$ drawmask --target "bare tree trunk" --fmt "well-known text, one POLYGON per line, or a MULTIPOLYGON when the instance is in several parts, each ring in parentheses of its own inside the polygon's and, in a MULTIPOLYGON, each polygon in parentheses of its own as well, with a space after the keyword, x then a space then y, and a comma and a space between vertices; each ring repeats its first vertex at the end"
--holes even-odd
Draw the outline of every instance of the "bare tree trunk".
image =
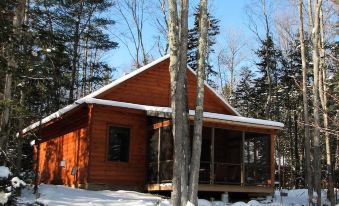
POLYGON ((299 149, 298 144, 299 146, 298 124, 298 118, 297 113, 294 109, 294 150, 295 168, 295 186, 298 190, 300 187, 300 168, 299 153, 299 149))
POLYGON ((0 148, 2 149, 7 141, 8 137, 7 135, 3 135, 5 134, 6 126, 8 125, 10 110, 9 102, 11 99, 12 77, 12 73, 7 73, 5 77, 5 85, 4 90, 3 99, 6 103, 4 106, 3 113, 2 111, 0 122, 0 148))
MULTIPOLYGON (((24 121, 23 116, 22 114, 19 118, 18 126, 19 132, 17 147, 17 155, 16 164, 17 172, 19 173, 21 172, 22 164, 22 155, 23 141, 22 130, 24 125, 24 121)), ((20 106, 24 107, 24 93, 22 89, 21 88, 20 95, 20 106)))
MULTIPOLYGON (((271 119, 271 114, 270 110, 272 105, 272 84, 271 69, 270 69, 268 64, 267 63, 265 70, 267 74, 268 88, 268 94, 267 99, 265 105, 265 114, 266 118, 271 119)), ((270 35, 269 25, 267 12, 266 9, 266 0, 261 0, 261 4, 264 18, 265 22, 266 32, 266 39, 268 39, 270 35)), ((268 54, 267 47, 265 50, 265 58, 267 58, 268 54)))
POLYGON ((313 96, 314 118, 314 135, 313 139, 314 147, 314 187, 317 194, 317 205, 320 206, 321 204, 321 148, 320 141, 319 106, 319 90, 318 92, 319 86, 319 51, 320 49, 318 44, 319 40, 319 17, 322 0, 316 0, 314 3, 314 14, 312 34, 313 54, 312 53, 313 61, 313 73, 314 77, 313 86, 313 96))
POLYGON ((180 90, 182 93, 184 85, 180 84, 178 76, 183 74, 179 74, 180 59, 179 30, 177 4, 176 0, 168 0, 169 4, 169 32, 168 39, 169 37, 170 60, 169 71, 170 69, 171 91, 171 97, 172 119, 172 128, 174 149, 173 166, 172 195, 171 193, 172 205, 175 206, 181 206, 181 188, 182 162, 184 161, 183 154, 182 138, 183 134, 182 127, 182 120, 184 108, 181 99, 182 95, 180 95, 180 90))
POLYGON ((308 0, 308 15, 309 19, 308 17, 309 23, 309 29, 310 35, 312 35, 313 23, 313 11, 312 7, 313 3, 312 5, 312 0, 308 0))
POLYGON ((197 74, 196 101, 195 114, 194 123, 194 127, 193 146, 190 169, 191 168, 190 174, 189 193, 189 201, 196 205, 198 202, 197 198, 199 179, 200 160, 201 154, 202 135, 203 121, 203 115, 204 93, 204 89, 205 69, 206 65, 205 65, 207 42, 208 23, 207 20, 207 0, 200 0, 200 12, 199 26, 200 30, 199 43, 199 54, 197 74))
POLYGON ((188 41, 188 0, 181 0, 180 3, 180 65, 179 69, 181 75, 178 77, 183 84, 183 90, 180 94, 182 99, 183 108, 184 110, 182 114, 183 116, 182 128, 183 134, 182 138, 183 144, 183 149, 184 161, 182 162, 181 187, 181 205, 186 205, 188 200, 188 176, 189 172, 190 152, 189 124, 188 104, 187 91, 187 74, 186 76, 187 68, 187 51, 188 45, 187 47, 188 41))
POLYGON ((311 161, 310 138, 309 116, 308 109, 309 111, 308 104, 307 83, 307 69, 308 71, 307 65, 304 34, 303 15, 303 10, 302 6, 303 2, 302 0, 299 0, 298 8, 299 10, 299 36, 301 52, 302 68, 303 83, 302 81, 303 88, 303 100, 304 118, 305 126, 304 124, 305 136, 305 144, 304 142, 305 150, 305 165, 306 183, 308 190, 308 204, 311 205, 312 203, 313 190, 312 183, 311 161))
POLYGON ((88 42, 89 38, 87 37, 85 41, 85 46, 84 44, 85 49, 84 56, 83 64, 82 85, 82 89, 81 93, 82 97, 87 95, 88 93, 88 86, 87 81, 92 77, 87 74, 88 68, 89 51, 89 44, 88 42))
POLYGON ((83 2, 82 0, 78 3, 80 3, 80 8, 78 12, 77 19, 74 31, 73 42, 73 48, 72 65, 71 84, 69 94, 69 98, 68 102, 71 103, 74 101, 74 92, 78 76, 77 77, 78 67, 78 57, 79 55, 78 50, 80 39, 80 25, 81 17, 83 6, 83 2))
POLYGON ((326 158, 326 166, 328 178, 328 195, 332 206, 336 205, 335 204, 334 192, 333 175, 332 165, 331 154, 330 135, 328 129, 329 124, 328 121, 328 116, 327 95, 327 91, 328 91, 327 87, 326 78, 327 74, 325 62, 325 55, 324 40, 323 15, 322 8, 320 8, 320 15, 319 13, 320 23, 319 27, 320 29, 320 40, 319 38, 320 55, 321 59, 320 60, 319 83, 319 86, 320 100, 323 112, 323 122, 325 130, 325 136, 326 158))
MULTIPOLYGON (((12 86, 13 76, 12 78, 13 70, 17 69, 17 65, 16 58, 14 53, 10 54, 8 62, 8 66, 9 70, 6 74, 5 79, 4 90, 3 99, 6 103, 4 106, 3 112, 1 113, 0 124, 0 148, 2 149, 8 138, 8 135, 2 135, 8 124, 9 120, 10 112, 10 108, 9 103, 12 98, 11 91, 12 93, 12 86)), ((26 9, 26 0, 20 0, 17 5, 15 9, 15 14, 13 18, 13 32, 18 38, 19 40, 21 37, 21 29, 22 25, 24 22, 25 13, 26 9)), ((18 47, 16 46, 18 45, 10 45, 14 48, 18 47)))
POLYGON ((123 19, 124 23, 127 27, 127 30, 130 36, 126 38, 123 34, 123 38, 116 36, 121 42, 125 45, 134 61, 135 67, 137 68, 148 63, 147 53, 144 44, 143 29, 143 25, 145 21, 144 17, 145 7, 145 0, 122 0, 116 2, 116 7, 119 13, 123 19), (130 50, 129 42, 133 44, 135 54, 134 55, 131 49, 130 50))

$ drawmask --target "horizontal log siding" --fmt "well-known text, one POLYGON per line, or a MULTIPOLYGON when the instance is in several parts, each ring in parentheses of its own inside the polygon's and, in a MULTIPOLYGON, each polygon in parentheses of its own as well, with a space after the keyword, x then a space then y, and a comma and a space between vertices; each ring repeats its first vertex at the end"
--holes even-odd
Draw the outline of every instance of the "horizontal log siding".
POLYGON ((39 166, 40 182, 55 184, 62 184, 70 186, 75 186, 78 184, 87 184, 87 169, 89 153, 89 143, 87 125, 87 106, 67 116, 66 118, 56 122, 44 128, 40 131, 39 136, 43 138, 39 143, 40 144, 39 157, 39 166), (77 170, 76 176, 72 176, 72 169, 74 166, 77 170), (65 166, 61 168, 60 162, 64 160, 65 162, 65 166))
POLYGON ((93 112, 91 130, 91 138, 89 178, 89 182, 92 184, 105 184, 115 186, 119 185, 144 187, 145 183, 145 169, 146 145, 147 123, 145 111, 140 111, 127 109, 108 107, 109 106, 94 105, 93 112), (107 160, 108 126, 117 126, 126 127, 130 128, 130 137, 129 158, 129 162, 115 162, 107 160))
MULTIPOLYGON (((137 75, 115 87, 109 90, 98 96, 98 98, 132 103, 156 106, 170 107, 170 85, 169 64, 169 60, 166 60, 137 75)), ((229 110, 224 104, 212 91, 205 87, 204 111, 226 114, 233 114, 229 110)), ((187 72, 188 78, 188 93, 189 109, 195 109, 195 105, 196 77, 193 73, 188 70, 187 72)))

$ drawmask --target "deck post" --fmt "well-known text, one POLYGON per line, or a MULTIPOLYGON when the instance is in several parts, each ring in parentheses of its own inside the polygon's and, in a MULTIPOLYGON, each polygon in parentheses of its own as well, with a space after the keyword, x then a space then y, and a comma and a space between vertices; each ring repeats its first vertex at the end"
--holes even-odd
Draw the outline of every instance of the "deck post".
POLYGON ((211 143, 210 147, 211 155, 210 170, 210 184, 214 184, 215 171, 214 170, 214 145, 215 133, 215 129, 213 126, 211 129, 211 143))
POLYGON ((158 152, 157 157, 157 182, 159 185, 160 181, 160 158, 161 142, 161 131, 162 127, 159 127, 158 143, 158 149, 157 147, 158 152))
POLYGON ((244 162, 245 156, 244 148, 245 136, 245 131, 242 131, 241 149, 241 186, 244 186, 245 184, 245 166, 244 162))
POLYGON ((270 143, 271 149, 271 153, 270 151, 271 155, 271 186, 274 186, 275 178, 275 146, 276 132, 274 131, 271 135, 271 145, 270 143))

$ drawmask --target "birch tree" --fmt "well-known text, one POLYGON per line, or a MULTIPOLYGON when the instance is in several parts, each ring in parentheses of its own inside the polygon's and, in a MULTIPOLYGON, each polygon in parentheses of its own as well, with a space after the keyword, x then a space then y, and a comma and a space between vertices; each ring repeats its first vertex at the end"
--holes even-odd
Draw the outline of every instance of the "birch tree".
POLYGON ((325 46, 324 27, 323 14, 323 10, 324 9, 320 8, 319 19, 319 29, 320 37, 318 43, 320 49, 320 53, 319 76, 319 93, 321 106, 323 114, 323 124, 325 136, 326 162, 326 166, 328 181, 328 188, 329 198, 332 206, 335 206, 334 191, 333 178, 332 165, 331 154, 330 135, 328 130, 329 128, 328 105, 328 100, 327 95, 328 91, 327 84, 327 72, 325 60, 325 46))
POLYGON ((306 59, 306 53, 305 44, 304 33, 303 12, 303 1, 299 0, 298 6, 299 14, 299 36, 301 53, 302 67, 302 74, 303 78, 302 85, 303 98, 304 120, 305 140, 304 144, 305 150, 305 155, 306 177, 306 183, 308 190, 308 202, 311 206, 312 201, 313 191, 312 185, 311 166, 310 153, 311 155, 310 144, 310 134, 309 119, 309 115, 308 110, 309 112, 308 103, 307 82, 307 71, 308 71, 306 59))
POLYGON ((155 15, 155 17, 151 19, 153 19, 156 30, 157 28, 156 41, 158 53, 162 56, 168 53, 169 46, 168 41, 168 7, 166 3, 168 1, 164 0, 157 0, 157 2, 154 9, 151 10, 152 15, 155 15))
POLYGON ((218 59, 217 57, 218 62, 219 74, 220 84, 220 88, 224 96, 229 102, 234 103, 234 94, 236 86, 236 75, 241 65, 245 59, 245 56, 243 51, 246 43, 243 39, 243 35, 241 33, 234 30, 227 30, 227 36, 225 39, 226 45, 222 47, 218 53, 218 59), (225 69, 221 70, 221 66, 225 67, 225 69))
POLYGON ((149 63, 148 59, 148 55, 145 44, 144 39, 144 29, 146 5, 147 1, 143 0, 123 0, 119 1, 116 1, 116 8, 118 12, 122 19, 123 25, 126 25, 126 32, 123 31, 120 35, 113 35, 119 39, 122 44, 126 47, 134 63, 133 67, 138 68, 149 63))
POLYGON ((172 119, 172 128, 174 148, 173 168, 172 192, 171 197, 173 206, 177 206, 182 205, 187 198, 188 197, 181 197, 188 194, 182 194, 182 190, 185 190, 186 185, 184 179, 182 182, 185 167, 184 165, 185 159, 184 142, 184 138, 188 138, 185 126, 184 125, 188 123, 187 114, 187 107, 185 103, 186 99, 184 93, 186 92, 185 87, 186 71, 187 65, 185 65, 180 61, 182 58, 181 54, 186 55, 187 51, 187 46, 185 48, 181 46, 183 43, 187 45, 187 39, 182 31, 187 31, 187 28, 182 28, 187 26, 187 20, 182 18, 187 18, 186 14, 188 7, 188 1, 184 0, 180 0, 181 12, 181 20, 179 20, 176 0, 168 0, 169 12, 169 32, 168 36, 169 40, 170 62, 169 68, 171 84, 171 97, 172 119))
POLYGON ((199 22, 200 28, 198 59, 197 81, 196 92, 196 101, 194 123, 194 131, 193 142, 192 157, 190 167, 189 197, 189 201, 196 205, 197 205, 197 198, 199 179, 200 160, 201 152, 202 137, 203 119, 204 90, 205 70, 206 65, 205 61, 206 57, 207 39, 208 25, 207 18, 207 0, 200 0, 200 17, 199 22))
POLYGON ((188 4, 189 4, 188 0, 181 0, 180 3, 180 60, 180 64, 179 68, 180 72, 179 80, 183 85, 183 89, 180 93, 182 101, 183 107, 183 112, 182 114, 183 118, 182 123, 183 139, 183 155, 184 161, 182 162, 181 181, 181 190, 182 194, 181 201, 181 205, 186 205, 188 198, 188 178, 190 159, 190 149, 189 126, 188 99, 187 95, 188 91, 187 90, 187 74, 186 76, 187 69, 187 65, 188 31, 188 4))
POLYGON ((313 16, 309 16, 309 18, 312 18, 313 25, 312 32, 312 43, 313 49, 312 53, 313 65, 313 73, 314 77, 313 86, 313 94, 314 130, 313 144, 314 148, 314 188, 317 194, 317 205, 321 206, 321 154, 320 131, 319 108, 319 90, 318 92, 319 86, 319 49, 320 51, 319 45, 320 37, 319 33, 320 21, 320 11, 322 3, 322 0, 315 0, 314 5, 314 12, 313 16))

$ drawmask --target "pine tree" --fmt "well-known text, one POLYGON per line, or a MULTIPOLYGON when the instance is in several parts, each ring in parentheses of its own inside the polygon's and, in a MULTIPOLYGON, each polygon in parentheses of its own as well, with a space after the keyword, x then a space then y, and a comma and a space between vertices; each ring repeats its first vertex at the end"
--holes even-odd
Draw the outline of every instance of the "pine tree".
POLYGON ((298 147, 302 142, 301 136, 303 127, 300 127, 300 120, 302 116, 303 107, 302 102, 303 98, 302 93, 302 83, 301 56, 299 48, 300 42, 299 40, 295 40, 294 42, 290 43, 285 55, 281 61, 282 66, 281 73, 279 80, 278 98, 280 103, 279 107, 284 111, 284 116, 279 117, 283 121, 286 126, 286 141, 282 141, 286 152, 289 156, 290 162, 288 169, 285 173, 293 177, 292 179, 283 183, 291 187, 299 188, 305 183, 302 182, 303 176, 301 170, 301 153, 303 153, 303 148, 298 147))
POLYGON ((253 112, 253 98, 255 94, 254 93, 254 83, 253 85, 254 74, 248 67, 244 67, 241 69, 240 76, 241 78, 236 88, 235 95, 235 106, 240 113, 245 116, 250 117, 255 116, 253 112))
MULTIPOLYGON (((206 68, 205 67, 206 75, 206 79, 211 86, 216 87, 216 86, 211 77, 216 75, 217 73, 213 68, 213 67, 210 61, 210 55, 214 53, 213 45, 215 45, 216 41, 216 37, 220 32, 219 20, 215 18, 211 15, 208 13, 208 39, 206 57, 206 64, 205 62, 206 68)), ((198 54, 199 28, 199 8, 198 6, 195 10, 194 17, 194 27, 188 31, 188 59, 187 61, 189 66, 195 71, 197 70, 198 66, 198 54)))
POLYGON ((105 0, 95 1, 91 0, 73 1, 44 1, 26 2, 24 23, 19 25, 14 30, 13 25, 14 12, 18 4, 14 1, 0 1, 0 44, 2 49, 0 53, 0 90, 0 112, 4 112, 3 107, 8 106, 11 114, 8 120, 8 126, 0 132, 1 136, 5 134, 6 138, 3 149, 0 155, 1 163, 5 163, 17 168, 23 167, 31 169, 31 149, 28 143, 33 136, 24 139, 15 135, 21 131, 23 126, 36 121, 68 104, 70 91, 73 87, 74 94, 78 94, 77 98, 90 92, 108 82, 114 69, 100 59, 104 52, 116 48, 117 44, 111 40, 105 31, 109 25, 114 24, 112 20, 100 17, 101 13, 105 12, 112 5, 111 1, 105 0), (72 86, 72 68, 74 49, 74 25, 78 22, 76 17, 80 18, 77 48, 76 67, 76 87, 72 86), (3 100, 4 80, 9 70, 12 76, 11 101, 3 100), (83 6, 81 16, 79 12, 79 3, 83 6), (15 60, 15 66, 9 62, 11 59, 15 60), (21 157, 29 157, 22 161, 21 157))
POLYGON ((261 47, 256 53, 260 60, 257 64, 258 68, 259 77, 255 79, 255 89, 257 94, 256 99, 257 113, 256 118, 272 119, 274 115, 272 114, 276 113, 277 105, 275 105, 276 101, 272 98, 276 95, 277 86, 278 82, 279 66, 279 60, 281 56, 281 52, 277 49, 275 47, 272 37, 268 35, 268 38, 262 41, 261 47))

